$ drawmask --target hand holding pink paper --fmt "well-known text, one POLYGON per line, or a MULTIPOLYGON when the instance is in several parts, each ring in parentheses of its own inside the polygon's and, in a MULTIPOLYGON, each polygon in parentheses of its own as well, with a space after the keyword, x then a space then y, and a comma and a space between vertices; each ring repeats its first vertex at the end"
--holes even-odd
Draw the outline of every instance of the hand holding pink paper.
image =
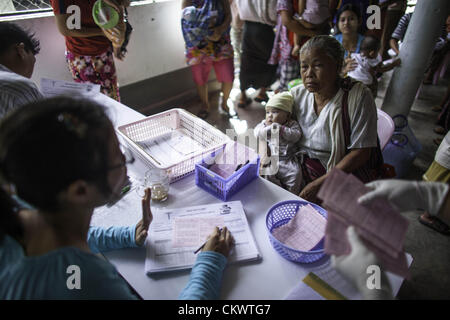
POLYGON ((368 190, 363 183, 351 174, 347 174, 338 169, 333 169, 327 178, 318 194, 328 212, 325 241, 325 253, 330 254, 341 255, 350 253, 350 246, 346 234, 347 227, 351 225, 355 226, 358 234, 362 239, 365 245, 376 254, 386 269, 402 276, 406 276, 408 272, 406 258, 402 248, 409 222, 395 210, 386 199, 380 199, 365 206, 359 204, 356 200, 368 190))

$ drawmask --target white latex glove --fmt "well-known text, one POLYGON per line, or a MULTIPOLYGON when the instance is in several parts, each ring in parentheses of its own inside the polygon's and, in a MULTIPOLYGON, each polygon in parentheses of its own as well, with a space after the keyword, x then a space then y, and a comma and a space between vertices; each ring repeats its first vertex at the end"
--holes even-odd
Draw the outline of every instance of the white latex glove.
POLYGON ((393 299, 392 291, 388 280, 385 274, 382 270, 381 266, 375 254, 364 245, 357 234, 354 227, 350 226, 347 230, 347 236, 352 248, 350 254, 337 257, 334 255, 331 256, 331 262, 333 267, 345 278, 355 286, 365 299, 370 300, 393 299), (380 278, 380 289, 374 288, 370 289, 367 283, 373 271, 368 271, 368 267, 373 265, 379 267, 381 271, 380 278))
POLYGON ((406 181, 402 180, 393 179, 389 180, 379 180, 366 184, 367 187, 373 189, 358 199, 359 204, 367 204, 378 198, 383 197, 390 201, 399 211, 405 211, 422 209, 428 212, 432 215, 437 215, 444 201, 448 191, 449 187, 446 183, 430 182, 406 181))

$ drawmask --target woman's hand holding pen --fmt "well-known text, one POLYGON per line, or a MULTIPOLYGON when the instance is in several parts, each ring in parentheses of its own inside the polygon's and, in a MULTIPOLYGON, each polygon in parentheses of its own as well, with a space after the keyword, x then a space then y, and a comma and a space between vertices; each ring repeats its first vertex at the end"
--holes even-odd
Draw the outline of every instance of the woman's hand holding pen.
POLYGON ((229 230, 225 226, 221 231, 217 226, 209 238, 201 251, 212 251, 217 252, 222 254, 227 258, 234 244, 234 239, 229 230))
POLYGON ((152 213, 150 207, 151 192, 150 188, 145 189, 145 194, 142 200, 142 218, 136 226, 135 237, 135 243, 141 247, 145 242, 146 238, 148 234, 148 230, 153 218, 152 213))

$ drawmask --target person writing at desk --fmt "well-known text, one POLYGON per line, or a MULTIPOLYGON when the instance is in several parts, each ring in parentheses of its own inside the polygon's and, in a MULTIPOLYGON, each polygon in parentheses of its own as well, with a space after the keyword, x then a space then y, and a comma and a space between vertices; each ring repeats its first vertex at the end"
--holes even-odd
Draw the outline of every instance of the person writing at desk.
MULTIPOLYGON (((436 219, 441 219, 448 224, 450 224, 450 198, 449 187, 447 183, 408 181, 392 179, 390 180, 383 180, 375 181, 365 185, 371 190, 359 198, 358 202, 364 205, 374 201, 379 198, 386 198, 398 211, 410 211, 420 209, 426 210, 436 219)), ((353 227, 349 227, 347 231, 348 238, 352 248, 352 252, 348 255, 337 257, 333 255, 331 258, 332 264, 343 276, 353 283, 365 299, 384 300, 394 298, 386 274, 382 271, 381 278, 381 289, 369 289, 366 284, 368 276, 366 271, 368 266, 373 265, 381 266, 375 254, 365 247, 353 227)))
MULTIPOLYGON (((114 199, 121 191, 127 176, 126 164, 130 161, 122 153, 112 124, 101 106, 91 101, 59 97, 29 104, 11 113, 0 125, 0 176, 15 189, 19 197, 34 207, 36 211, 22 210, 17 213, 14 201, 4 190, 0 188, 0 260, 2 267, 0 274, 0 299, 136 299, 125 281, 120 277, 115 268, 106 261, 92 254, 87 238, 91 217, 95 208, 103 205, 114 199), (69 266, 77 266, 82 274, 77 288, 77 282, 69 283, 69 266)), ((195 282, 190 284, 192 296, 187 290, 187 298, 214 298, 219 290, 224 263, 220 264, 216 262, 229 252, 232 241, 229 235, 222 237, 212 236, 203 251, 214 251, 200 254, 196 265, 195 282), (203 286, 209 290, 200 291, 203 286), (222 245, 227 240, 227 246, 222 245)), ((142 202, 144 219, 129 236, 127 244, 143 244, 152 218, 150 207, 150 194, 148 190, 142 202)))

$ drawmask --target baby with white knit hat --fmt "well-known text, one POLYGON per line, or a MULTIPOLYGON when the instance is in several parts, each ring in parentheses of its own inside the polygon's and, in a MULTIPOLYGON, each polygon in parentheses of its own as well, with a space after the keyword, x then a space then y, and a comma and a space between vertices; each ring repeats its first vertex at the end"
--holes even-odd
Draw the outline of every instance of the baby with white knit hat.
MULTIPOLYGON (((266 118, 257 125, 254 130, 255 137, 267 142, 272 155, 278 147, 279 160, 278 165, 279 165, 278 172, 269 176, 263 177, 277 184, 298 196, 302 182, 302 174, 301 167, 297 158, 298 147, 297 143, 303 134, 297 121, 291 119, 291 115, 294 103, 294 97, 288 92, 281 92, 271 97, 265 106, 266 112, 266 118), (276 130, 279 132, 279 140, 277 145, 270 139, 271 133, 276 130)), ((268 162, 265 166, 270 166, 268 162)))

